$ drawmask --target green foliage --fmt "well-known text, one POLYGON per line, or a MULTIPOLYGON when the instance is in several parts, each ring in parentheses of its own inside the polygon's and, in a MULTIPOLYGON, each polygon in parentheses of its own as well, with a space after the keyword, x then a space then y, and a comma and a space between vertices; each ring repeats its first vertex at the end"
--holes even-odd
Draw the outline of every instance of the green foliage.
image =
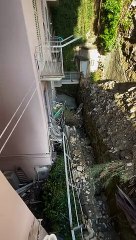
POLYGON ((91 168, 91 173, 93 178, 99 178, 101 172, 103 171, 107 164, 96 164, 92 167, 94 168, 91 168))
MULTIPOLYGON (((50 226, 50 231, 56 233, 58 237, 59 236, 66 240, 71 240, 71 234, 69 222, 68 208, 67 203, 67 194, 66 185, 65 172, 64 161, 63 156, 59 156, 52 168, 49 176, 47 180, 44 185, 43 189, 44 195, 43 193, 44 211, 45 219, 49 220, 50 226)), ((74 202, 72 193, 70 192, 71 201, 72 211, 73 224, 77 225, 76 220, 76 214, 74 208, 74 202)), ((80 211, 79 207, 79 203, 77 206, 78 212, 80 211)), ((81 239, 79 238, 78 237, 78 233, 77 231, 76 239, 81 239)), ((75 196, 77 203, 77 196, 75 196)))
POLYGON ((117 34, 118 30, 119 22, 121 14, 122 6, 122 0, 104 0, 102 4, 101 25, 100 42, 101 47, 106 51, 111 51, 115 44, 117 38, 117 34))
POLYGON ((92 72, 90 75, 90 79, 91 83, 93 83, 97 82, 101 80, 101 71, 99 70, 95 71, 97 72, 92 72))
MULTIPOLYGON (((64 38, 65 38, 73 34, 74 35, 83 37, 82 38, 82 40, 78 41, 78 45, 80 43, 84 42, 86 38, 86 33, 90 30, 92 13, 92 8, 93 10, 92 4, 92 0, 59 0, 59 4, 54 8, 52 9, 53 23, 56 35, 60 36, 64 38)), ((77 45, 77 42, 73 44, 68 46, 63 50, 64 58, 64 69, 68 71, 76 70, 75 64, 72 60, 74 57, 74 52, 73 48, 77 45)))
POLYGON ((103 164, 98 164, 94 165, 92 169, 91 170, 92 176, 95 178, 99 178, 103 183, 106 189, 110 184, 112 184, 113 179, 119 179, 117 180, 121 183, 125 183, 129 178, 127 171, 126 171, 124 163, 120 161, 114 161, 116 162, 111 162, 103 164))
POLYGON ((93 15, 93 6, 92 1, 88 0, 81 0, 80 5, 78 8, 78 14, 77 23, 74 29, 74 33, 77 35, 83 36, 82 37, 85 41, 86 39, 86 35, 88 31, 89 33, 91 26, 91 19, 93 15))
POLYGON ((125 16, 122 20, 121 24, 122 26, 124 31, 130 30, 129 29, 133 23, 132 17, 132 13, 131 12, 127 12, 125 16))
POLYGON ((70 240, 71 238, 68 215, 67 201, 67 197, 65 179, 65 175, 64 162, 63 157, 60 157, 53 166, 50 173, 49 177, 45 183, 44 186, 44 194, 43 199, 45 206, 44 212, 45 214, 45 218, 49 219, 51 228, 51 230, 61 236, 65 239, 70 240))

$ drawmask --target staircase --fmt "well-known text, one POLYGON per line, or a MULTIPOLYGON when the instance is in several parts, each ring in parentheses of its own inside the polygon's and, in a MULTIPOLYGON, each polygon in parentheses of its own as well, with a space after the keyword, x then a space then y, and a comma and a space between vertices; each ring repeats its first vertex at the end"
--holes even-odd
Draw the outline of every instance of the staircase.
POLYGON ((35 52, 35 59, 37 68, 40 76, 40 80, 43 81, 60 81, 62 78, 64 82, 63 84, 71 84, 74 82, 70 80, 75 80, 75 84, 78 84, 75 78, 72 77, 71 74, 66 76, 64 76, 63 63, 63 56, 62 49, 66 46, 76 41, 82 37, 74 37, 74 35, 72 35, 68 37, 64 39, 63 39, 60 37, 55 36, 50 39, 50 41, 47 41, 43 43, 36 47, 35 52), (69 79, 69 83, 67 83, 68 81, 69 79), (66 82, 64 81, 67 80, 66 82))
POLYGON ((37 66, 39 73, 41 82, 42 81, 59 81, 64 76, 63 65, 63 60, 62 49, 60 46, 60 41, 48 41, 36 47, 35 56, 37 66))
POLYGON ((15 172, 18 178, 20 183, 22 184, 26 184, 30 183, 30 182, 29 178, 28 178, 23 170, 19 167, 18 167, 15 172))

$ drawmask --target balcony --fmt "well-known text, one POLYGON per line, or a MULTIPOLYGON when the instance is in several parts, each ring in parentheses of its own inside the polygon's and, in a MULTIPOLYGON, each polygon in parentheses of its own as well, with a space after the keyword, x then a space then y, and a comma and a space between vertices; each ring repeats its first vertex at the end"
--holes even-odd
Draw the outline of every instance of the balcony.
MULTIPOLYGON (((63 39, 60 37, 56 36, 52 37, 49 41, 46 41, 42 44, 36 47, 34 56, 35 56, 36 65, 39 73, 40 79, 42 81, 59 81, 63 78, 64 81, 65 77, 63 66, 63 56, 62 49, 68 45, 80 39, 82 37, 74 37, 74 35, 72 35, 68 37, 64 39, 63 39)), ((70 74, 68 78, 72 79, 71 78, 72 74, 71 76, 70 74)), ((70 82, 67 84, 71 83, 72 85, 72 83, 71 79, 70 82)))
POLYGON ((38 71, 40 76, 40 80, 43 81, 57 81, 61 80, 64 76, 63 63, 63 56, 62 52, 61 41, 57 40, 55 41, 49 41, 36 47, 35 56, 36 63, 38 71))

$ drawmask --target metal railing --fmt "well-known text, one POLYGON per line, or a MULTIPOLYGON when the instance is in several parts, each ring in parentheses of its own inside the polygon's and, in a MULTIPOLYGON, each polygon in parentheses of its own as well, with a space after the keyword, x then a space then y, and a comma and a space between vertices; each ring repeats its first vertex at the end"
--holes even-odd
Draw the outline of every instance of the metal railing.
POLYGON ((76 240, 76 233, 79 232, 82 240, 83 238, 84 240, 83 233, 83 223, 84 216, 80 199, 80 194, 81 186, 80 182, 78 188, 77 186, 74 182, 72 168, 72 160, 70 147, 67 129, 68 128, 65 124, 64 113, 65 105, 59 104, 61 103, 54 102, 55 109, 54 116, 52 119, 51 117, 52 123, 51 127, 55 130, 55 136, 57 132, 58 137, 60 133, 63 146, 64 157, 65 171, 66 182, 67 194, 68 204, 69 218, 72 240, 76 240), (58 124, 57 122, 58 119, 58 124))
POLYGON ((63 59, 62 48, 76 41, 82 37, 74 37, 74 35, 72 35, 64 39, 60 37, 54 36, 48 41, 46 41, 42 44, 36 47, 35 54, 35 58, 37 67, 40 73, 41 80, 42 79, 48 77, 53 77, 64 76, 63 63, 63 59))
POLYGON ((77 231, 80 233, 81 239, 84 239, 83 232, 83 223, 84 216, 80 199, 80 187, 77 188, 77 187, 74 182, 73 178, 72 169, 72 161, 69 143, 68 137, 66 131, 64 127, 63 136, 63 146, 64 154, 65 172, 66 180, 67 196, 68 202, 69 220, 71 232, 72 240, 76 240, 76 233, 77 231), (74 219, 73 214, 73 212, 75 212, 76 224, 75 223, 73 220, 74 219), (80 215, 79 217, 79 213, 77 205, 77 200, 80 210, 80 215), (72 198, 73 200, 73 205, 72 202, 72 198))
POLYGON ((62 84, 65 82, 71 83, 70 82, 72 83, 77 82, 79 82, 81 74, 79 73, 81 72, 66 72, 65 71, 64 76, 62 79, 62 84))
POLYGON ((56 120, 52 117, 50 117, 50 121, 49 125, 50 135, 51 140, 55 142, 62 143, 62 136, 61 127, 57 124, 56 120))
POLYGON ((35 58, 38 70, 40 74, 41 79, 46 77, 63 76, 64 76, 63 63, 63 59, 62 48, 58 47, 62 43, 59 41, 49 41, 42 44, 41 44, 35 48, 35 58))

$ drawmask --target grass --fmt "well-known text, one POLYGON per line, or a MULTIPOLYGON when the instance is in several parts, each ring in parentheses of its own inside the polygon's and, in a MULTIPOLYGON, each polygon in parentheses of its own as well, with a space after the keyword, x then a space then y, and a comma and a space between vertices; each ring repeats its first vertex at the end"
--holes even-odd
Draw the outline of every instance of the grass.
MULTIPOLYGON (((121 239, 125 240, 130 239, 134 240, 135 239, 135 235, 124 213, 119 207, 116 200, 117 186, 120 186, 123 191, 126 192, 127 186, 131 187, 129 180, 132 176, 132 172, 126 168, 126 167, 123 161, 113 161, 108 163, 102 164, 95 164, 91 170, 92 175, 95 180, 96 186, 99 181, 99 185, 101 182, 101 187, 103 187, 104 193, 107 198, 108 208, 110 216, 115 220, 116 228, 119 231, 121 239), (125 191, 124 191, 124 187, 125 187, 125 191)), ((128 188, 127 192, 130 192, 130 188, 128 188)))
POLYGON ((119 31, 128 31, 132 23, 132 19, 131 14, 128 10, 129 4, 133 1, 129 0, 104 0, 102 1, 101 12, 101 25, 99 37, 99 41, 100 49, 104 50, 102 51, 104 52, 108 52, 112 50, 116 45, 116 40, 118 36, 119 31))
POLYGON ((126 182, 129 178, 130 177, 125 167, 124 163, 120 161, 117 161, 113 162, 112 160, 112 162, 101 164, 95 164, 91 170, 91 172, 92 176, 96 179, 99 178, 103 183, 106 189, 110 183, 116 176, 119 180, 119 181, 121 184, 126 182))
POLYGON ((64 68, 67 72, 68 71, 76 70, 76 67, 73 61, 72 61, 74 57, 74 47, 77 45, 86 41, 86 35, 89 31, 91 27, 91 19, 93 15, 93 0, 59 0, 59 5, 52 9, 53 23, 53 25, 55 30, 55 34, 64 38, 65 38, 71 35, 80 36, 83 38, 79 41, 64 48, 63 52, 64 58, 64 68))
POLYGON ((85 41, 87 36, 86 35, 91 29, 91 19, 93 16, 93 2, 90 0, 81 0, 80 5, 78 8, 78 14, 77 23, 74 29, 74 33, 75 35, 79 35, 83 37, 81 38, 85 41))
POLYGON ((123 19, 122 20, 121 25, 123 29, 123 31, 126 31, 124 32, 128 31, 133 23, 132 17, 132 13, 131 12, 127 12, 123 19))

